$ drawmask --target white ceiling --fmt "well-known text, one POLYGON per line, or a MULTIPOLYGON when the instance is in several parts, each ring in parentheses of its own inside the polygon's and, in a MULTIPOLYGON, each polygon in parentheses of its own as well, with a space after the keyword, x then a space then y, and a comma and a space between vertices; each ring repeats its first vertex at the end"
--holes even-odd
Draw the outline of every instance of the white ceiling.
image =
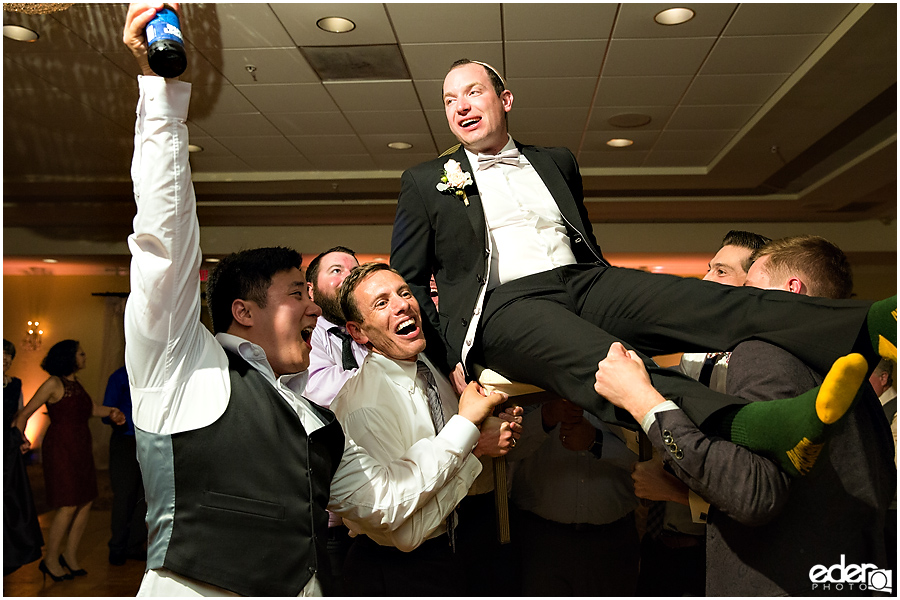
MULTIPOLYGON (((580 160, 590 215, 594 223, 751 222, 833 222, 896 219, 896 4, 688 4, 697 16, 687 24, 666 27, 652 20, 664 4, 545 4, 531 3, 247 4, 183 4, 182 21, 190 65, 183 78, 194 85, 189 125, 192 141, 205 149, 191 158, 203 227, 390 225, 402 170, 430 158, 454 144, 440 105, 441 83, 448 66, 461 56, 490 62, 504 74, 515 99, 509 127, 522 143, 569 146, 580 160), (307 59, 326 51, 333 67, 357 62, 357 73, 380 62, 362 55, 396 56, 406 73, 393 79, 322 81, 307 59), (331 35, 316 28, 318 18, 338 15, 355 21, 355 31, 331 35), (635 113, 650 115, 650 123, 633 129, 610 126, 610 117, 635 113), (635 140, 629 148, 611 149, 605 142, 617 136, 635 140), (411 150, 391 150, 388 142, 411 142, 411 150)), ((120 40, 125 4, 78 4, 63 12, 38 16, 4 12, 4 23, 27 25, 41 34, 34 44, 4 40, 4 255, 40 256, 42 238, 82 245, 68 253, 86 255, 84 243, 116 241, 122 250, 134 211, 129 178, 137 68, 120 40)))

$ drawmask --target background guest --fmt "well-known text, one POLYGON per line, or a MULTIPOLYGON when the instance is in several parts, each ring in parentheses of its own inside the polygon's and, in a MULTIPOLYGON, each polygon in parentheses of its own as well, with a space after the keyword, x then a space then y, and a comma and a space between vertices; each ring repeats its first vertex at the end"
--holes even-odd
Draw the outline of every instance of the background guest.
POLYGON ((80 541, 88 522, 91 505, 98 492, 88 419, 93 416, 111 418, 114 423, 123 424, 126 418, 118 409, 95 405, 77 378, 76 373, 85 367, 86 355, 77 340, 65 340, 54 344, 40 366, 51 375, 40 387, 28 403, 15 417, 18 429, 23 432, 28 419, 39 407, 46 405, 50 422, 42 447, 42 458, 48 506, 57 509, 51 524, 45 557, 38 568, 56 582, 88 574, 79 565, 77 554, 80 541), (65 553, 59 552, 63 539, 68 532, 65 553))
POLYGON ((16 353, 15 346, 4 338, 3 343, 3 410, 5 427, 4 432, 4 522, 3 526, 4 542, 3 560, 4 564, 4 576, 41 557, 41 548, 44 542, 21 449, 29 447, 22 432, 13 424, 14 416, 23 407, 22 384, 20 379, 7 374, 16 353))
POLYGON ((147 531, 145 522, 146 516, 146 506, 140 468, 136 454, 136 441, 132 413, 132 406, 127 372, 124 366, 114 372, 108 380, 103 405, 116 408, 125 416, 125 423, 120 425, 114 423, 107 417, 102 420, 112 426, 109 451, 109 472, 113 497, 111 516, 111 536, 109 542, 109 563, 118 566, 123 565, 127 559, 146 560, 147 531))

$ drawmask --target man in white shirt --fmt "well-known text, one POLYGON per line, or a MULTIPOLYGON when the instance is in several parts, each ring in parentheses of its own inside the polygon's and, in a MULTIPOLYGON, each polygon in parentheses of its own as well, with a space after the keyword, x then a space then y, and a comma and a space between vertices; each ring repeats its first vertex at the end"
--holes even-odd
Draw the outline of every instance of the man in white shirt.
MULTIPOLYGON (((457 400, 452 385, 424 357, 425 342, 418 304, 402 277, 384 263, 368 263, 354 270, 342 285, 339 294, 347 328, 355 340, 372 350, 355 377, 349 380, 335 398, 332 406, 346 432, 375 458, 385 463, 396 460, 415 444, 428 443, 456 420, 457 400)), ((460 557, 451 547, 455 539, 455 516, 433 528, 414 516, 410 522, 422 524, 422 537, 427 540, 417 547, 401 546, 385 536, 371 533, 357 538, 350 550, 345 565, 345 589, 349 595, 397 596, 466 595, 466 574, 459 564, 460 557)), ((482 440, 468 461, 475 468, 481 454, 504 455, 514 444, 521 424, 506 422, 500 436, 482 440)), ((446 508, 454 508, 461 498, 446 496, 446 508)), ((463 395, 473 392, 477 384, 470 383, 463 395)))
POLYGON ((189 83, 152 76, 143 29, 163 5, 134 4, 129 7, 122 38, 141 68, 132 174, 137 211, 128 244, 132 253, 131 290, 125 317, 126 352, 139 457, 147 496, 149 536, 147 569, 138 595, 165 596, 248 595, 323 595, 319 572, 327 573, 325 550, 326 507, 353 521, 360 530, 375 532, 412 546, 422 541, 409 519, 416 515, 418 529, 440 526, 446 516, 443 496, 462 497, 481 467, 466 461, 479 436, 478 425, 503 398, 470 393, 460 400, 460 416, 428 445, 414 445, 398 460, 388 464, 375 460, 343 434, 334 414, 309 402, 301 395, 306 382, 311 333, 320 312, 310 297, 297 252, 284 248, 263 248, 234 254, 221 261, 206 288, 216 337, 200 323, 199 228, 188 160, 186 123, 191 87, 189 83))

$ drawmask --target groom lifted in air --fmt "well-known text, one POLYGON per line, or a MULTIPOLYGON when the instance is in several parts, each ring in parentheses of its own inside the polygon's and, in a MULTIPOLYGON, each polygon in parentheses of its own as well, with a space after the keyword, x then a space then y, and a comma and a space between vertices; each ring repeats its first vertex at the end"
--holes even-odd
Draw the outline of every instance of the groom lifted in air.
POLYGON ((648 370, 653 386, 708 432, 715 433, 775 459, 789 474, 807 473, 827 435, 827 426, 841 417, 850 406, 861 383, 882 357, 896 356, 896 297, 876 303, 816 299, 782 292, 722 286, 703 281, 612 267, 605 261, 594 236, 583 199, 582 182, 574 155, 568 149, 528 146, 515 141, 508 133, 507 117, 514 99, 497 70, 484 63, 463 59, 453 64, 443 83, 443 103, 449 127, 461 144, 441 157, 405 171, 392 236, 391 264, 405 277, 423 309, 428 355, 460 384, 477 363, 507 376, 551 390, 609 422, 635 427, 634 421, 594 391, 595 371, 615 341, 638 353, 648 370), (685 351, 727 351, 747 339, 760 339, 785 349, 822 374, 830 372, 829 384, 791 400, 741 408, 745 401, 716 392, 680 374, 657 366, 649 356, 685 351), (432 273, 440 294, 440 312, 428 300, 432 273))

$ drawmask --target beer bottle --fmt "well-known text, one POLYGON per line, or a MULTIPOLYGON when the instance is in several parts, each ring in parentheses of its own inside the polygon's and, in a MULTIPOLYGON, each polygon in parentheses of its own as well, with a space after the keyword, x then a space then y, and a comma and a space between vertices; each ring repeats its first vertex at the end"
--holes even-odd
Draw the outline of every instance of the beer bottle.
POLYGON ((151 68, 155 73, 163 77, 170 78, 177 77, 185 71, 187 63, 179 19, 174 10, 169 5, 165 5, 146 26, 145 33, 148 45, 148 61, 151 68))

